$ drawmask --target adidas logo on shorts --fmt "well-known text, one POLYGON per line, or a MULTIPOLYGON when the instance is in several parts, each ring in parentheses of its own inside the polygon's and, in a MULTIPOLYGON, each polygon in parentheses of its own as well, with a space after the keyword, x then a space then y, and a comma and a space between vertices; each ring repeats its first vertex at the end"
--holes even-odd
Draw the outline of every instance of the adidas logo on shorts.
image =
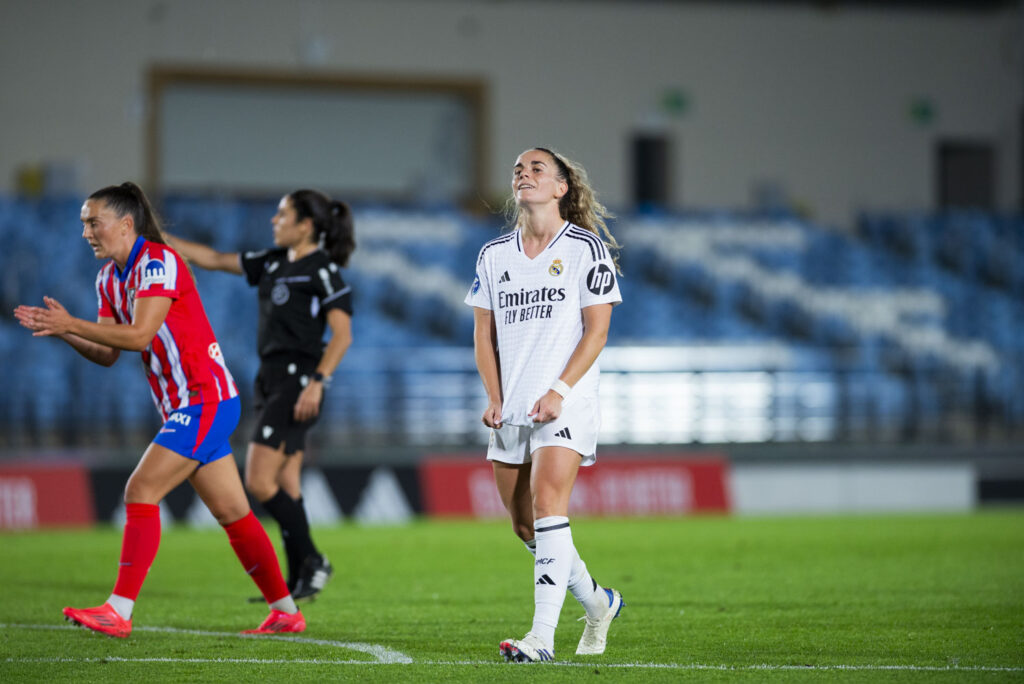
POLYGON ((558 437, 571 440, 572 438, 568 427, 567 427, 555 433, 555 436, 558 437))

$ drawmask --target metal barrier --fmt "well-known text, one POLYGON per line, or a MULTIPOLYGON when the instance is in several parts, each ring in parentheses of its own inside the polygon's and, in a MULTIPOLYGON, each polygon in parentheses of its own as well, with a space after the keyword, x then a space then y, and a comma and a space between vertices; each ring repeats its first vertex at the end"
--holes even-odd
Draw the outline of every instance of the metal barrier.
MULTIPOLYGON (((1005 407, 992 405, 980 384, 985 381, 939 373, 907 375, 856 369, 839 370, 783 344, 755 345, 606 348, 601 357, 602 444, 636 445, 783 442, 827 442, 1004 441, 1019 435, 1022 426, 1005 407)), ((338 453, 385 448, 469 447, 486 445, 488 431, 479 420, 486 401, 470 347, 399 349, 353 348, 334 375, 320 422, 311 433, 310 448, 338 453)), ((108 383, 90 386, 60 378, 42 381, 20 411, 0 416, 0 447, 115 447, 139 452, 160 426, 138 369, 122 359, 125 368, 108 383)), ((250 378, 240 378, 244 417, 235 439, 247 440, 252 425, 250 378)))

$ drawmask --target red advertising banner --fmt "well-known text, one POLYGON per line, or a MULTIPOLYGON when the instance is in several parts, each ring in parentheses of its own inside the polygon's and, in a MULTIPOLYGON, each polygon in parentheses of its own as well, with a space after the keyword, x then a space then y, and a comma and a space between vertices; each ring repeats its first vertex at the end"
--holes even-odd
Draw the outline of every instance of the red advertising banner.
POLYGON ((78 465, 0 465, 0 529, 21 529, 48 526, 81 525, 93 524, 95 517, 91 487, 86 470, 78 465))
MULTIPOLYGON (((570 502, 570 515, 617 516, 683 514, 698 512, 726 512, 731 509, 726 487, 727 460, 716 455, 681 455, 674 459, 661 454, 600 455, 596 466, 580 468, 570 502)), ((421 489, 425 512, 430 515, 454 516, 498 517, 507 515, 495 489, 491 464, 482 458, 476 459, 436 455, 427 458, 420 466, 421 489)))

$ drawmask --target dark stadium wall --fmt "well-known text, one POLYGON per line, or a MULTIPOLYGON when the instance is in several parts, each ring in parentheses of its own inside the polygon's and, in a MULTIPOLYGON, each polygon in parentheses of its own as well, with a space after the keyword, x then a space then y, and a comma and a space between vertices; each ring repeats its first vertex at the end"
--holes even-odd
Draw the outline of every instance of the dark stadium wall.
MULTIPOLYGON (((569 508, 574 516, 610 516, 836 514, 857 512, 968 511, 984 505, 1019 504, 1024 501, 1024 473, 1020 462, 996 458, 974 462, 949 455, 911 459, 909 451, 893 452, 892 458, 843 459, 839 449, 829 458, 754 459, 717 452, 686 449, 673 451, 617 453, 607 449, 600 468, 582 470, 569 508)), ((418 465, 348 465, 306 469, 303 478, 304 503, 313 524, 401 524, 417 516, 499 518, 505 514, 494 488, 492 471, 486 462, 462 452, 424 454, 418 465)), ((125 467, 86 467, 73 464, 0 464, 0 530, 82 526, 97 523, 124 524, 123 488, 132 469, 125 467)), ((164 521, 212 527, 217 523, 191 488, 185 483, 171 492, 160 505, 164 521)), ((258 515, 265 515, 257 503, 250 502, 258 515)))
MULTIPOLYGON (((351 518, 370 523, 401 522, 423 511, 416 466, 349 466, 307 469, 303 478, 304 501, 313 523, 332 523, 351 518)), ((105 522, 123 522, 123 489, 131 470, 127 468, 103 468, 89 471, 89 479, 95 503, 95 520, 105 522)), ((162 503, 164 514, 170 519, 197 524, 214 524, 213 517, 204 511, 205 507, 188 484, 184 483, 169 494, 162 503)), ((250 504, 258 516, 266 513, 255 500, 250 499, 250 504)), ((0 483, 4 473, 0 469, 0 483)))

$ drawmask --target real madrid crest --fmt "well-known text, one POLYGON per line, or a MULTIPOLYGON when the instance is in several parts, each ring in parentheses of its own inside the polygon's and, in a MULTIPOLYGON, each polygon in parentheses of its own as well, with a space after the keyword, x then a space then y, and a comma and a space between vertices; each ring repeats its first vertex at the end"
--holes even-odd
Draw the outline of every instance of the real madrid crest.
POLYGON ((549 268, 549 274, 553 276, 558 276, 562 273, 564 268, 562 263, 560 259, 554 259, 552 263, 549 268))

